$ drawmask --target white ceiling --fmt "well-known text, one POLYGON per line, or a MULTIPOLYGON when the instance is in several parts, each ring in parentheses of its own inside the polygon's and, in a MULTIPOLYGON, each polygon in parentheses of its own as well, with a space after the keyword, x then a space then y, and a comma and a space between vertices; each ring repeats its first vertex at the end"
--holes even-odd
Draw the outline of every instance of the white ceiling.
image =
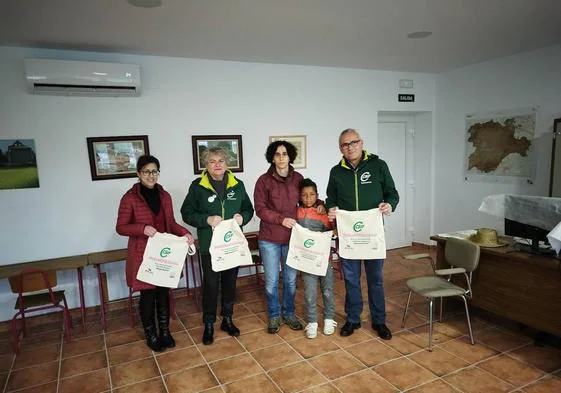
POLYGON ((561 43, 561 0, 162 0, 163 6, 151 9, 134 7, 125 0, 0 0, 0 46, 12 45, 213 59, 274 63, 423 72, 441 72, 471 64, 561 43), (423 30, 433 31, 433 35, 425 39, 408 39, 405 34, 423 30))

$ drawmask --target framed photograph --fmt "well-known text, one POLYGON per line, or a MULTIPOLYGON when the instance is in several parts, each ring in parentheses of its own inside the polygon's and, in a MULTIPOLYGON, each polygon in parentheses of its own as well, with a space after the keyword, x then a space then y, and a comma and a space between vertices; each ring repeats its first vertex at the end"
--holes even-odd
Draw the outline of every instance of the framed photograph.
POLYGON ((551 161, 550 180, 549 195, 550 197, 561 198, 561 118, 556 118, 558 119, 554 119, 553 132, 552 155, 551 161))
POLYGON ((138 157, 149 153, 148 135, 138 135, 136 136, 127 136, 95 137, 87 138, 87 144, 91 173, 92 181, 125 178, 137 177, 136 164, 138 157))
POLYGON ((33 139, 0 139, 0 190, 10 189, 39 188, 39 177, 37 164, 35 143, 33 139))
POLYGON ((227 151, 227 164, 229 169, 233 172, 243 172, 243 160, 242 137, 241 135, 192 135, 192 142, 193 160, 194 174, 201 174, 205 168, 202 158, 202 154, 206 149, 214 147, 220 147, 227 151))
POLYGON ((284 135, 280 136, 269 136, 269 143, 280 140, 284 140, 291 143, 296 147, 297 151, 297 156, 295 162, 292 164, 295 169, 301 169, 306 168, 307 163, 306 156, 307 158, 306 141, 306 135, 284 135))

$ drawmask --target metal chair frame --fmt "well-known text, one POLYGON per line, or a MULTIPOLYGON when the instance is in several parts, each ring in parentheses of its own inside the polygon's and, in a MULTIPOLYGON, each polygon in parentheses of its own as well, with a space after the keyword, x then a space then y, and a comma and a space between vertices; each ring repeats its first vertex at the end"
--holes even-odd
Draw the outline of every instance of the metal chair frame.
MULTIPOLYGON (((455 267, 451 263, 451 268, 445 269, 437 269, 435 262, 432 257, 428 256, 420 259, 429 259, 435 276, 445 281, 450 282, 452 277, 460 274, 465 276, 467 289, 454 284, 458 288, 464 289, 464 293, 460 295, 455 295, 440 297, 439 323, 443 321, 443 302, 446 297, 459 297, 463 300, 466 316, 467 324, 469 332, 471 344, 475 345, 467 301, 468 299, 472 299, 473 293, 471 285, 473 276, 471 270, 469 273, 463 268, 459 267, 455 267), (447 275, 447 279, 443 277, 447 275)), ((435 297, 426 297, 429 302, 429 351, 432 352, 433 327, 434 301, 435 297)), ((408 296, 401 327, 405 327, 406 319, 412 293, 414 291, 410 288, 408 296)), ((446 244, 448 245, 457 242, 457 238, 446 244)), ((477 260, 479 257, 479 249, 477 252, 477 260)), ((476 264, 474 270, 477 268, 477 262, 476 264)), ((420 279, 424 277, 416 277, 420 279)))

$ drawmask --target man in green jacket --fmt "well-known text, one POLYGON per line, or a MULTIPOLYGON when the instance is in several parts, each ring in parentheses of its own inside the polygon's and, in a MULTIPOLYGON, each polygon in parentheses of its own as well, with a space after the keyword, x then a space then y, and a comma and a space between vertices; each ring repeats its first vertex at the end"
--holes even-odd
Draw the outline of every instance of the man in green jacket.
POLYGON ((206 149, 202 156, 206 168, 201 177, 194 180, 190 187, 181 209, 182 218, 188 224, 197 228, 200 255, 203 272, 203 317, 204 329, 202 341, 205 345, 213 344, 214 336, 214 325, 216 317, 219 283, 221 280, 221 310, 222 318, 221 329, 232 336, 239 336, 240 332, 233 322, 232 317, 234 307, 236 283, 238 272, 238 267, 218 272, 213 272, 211 264, 211 258, 209 250, 213 229, 223 220, 234 218, 240 226, 247 224, 253 216, 254 212, 253 206, 245 189, 243 182, 235 177, 227 168, 227 152, 218 146, 206 149))
MULTIPOLYGON (((339 147, 343 156, 340 162, 331 169, 328 185, 326 205, 329 210, 329 216, 331 220, 335 219, 337 208, 349 211, 369 210, 378 207, 383 215, 389 215, 396 207, 399 201, 399 196, 388 168, 387 164, 376 155, 367 153, 363 148, 363 142, 358 132, 353 129, 346 129, 339 136, 339 147)), ((367 281, 369 305, 373 328, 382 339, 390 340, 392 336, 390 331, 385 324, 385 301, 383 283, 383 259, 364 260, 367 281)), ((347 321, 340 331, 341 336, 348 336, 361 326, 360 316, 363 308, 361 289, 361 260, 342 259, 342 265, 345 281, 346 290, 345 309, 347 316, 347 321)))

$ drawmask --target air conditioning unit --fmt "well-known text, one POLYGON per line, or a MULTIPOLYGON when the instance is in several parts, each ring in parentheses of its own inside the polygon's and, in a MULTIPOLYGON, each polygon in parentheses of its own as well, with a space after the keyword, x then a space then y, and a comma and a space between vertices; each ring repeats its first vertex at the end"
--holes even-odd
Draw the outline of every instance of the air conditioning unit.
POLYGON ((140 96, 141 88, 140 69, 138 65, 133 64, 75 61, 47 59, 25 59, 24 62, 26 78, 30 93, 36 94, 65 95, 74 96, 140 96))

